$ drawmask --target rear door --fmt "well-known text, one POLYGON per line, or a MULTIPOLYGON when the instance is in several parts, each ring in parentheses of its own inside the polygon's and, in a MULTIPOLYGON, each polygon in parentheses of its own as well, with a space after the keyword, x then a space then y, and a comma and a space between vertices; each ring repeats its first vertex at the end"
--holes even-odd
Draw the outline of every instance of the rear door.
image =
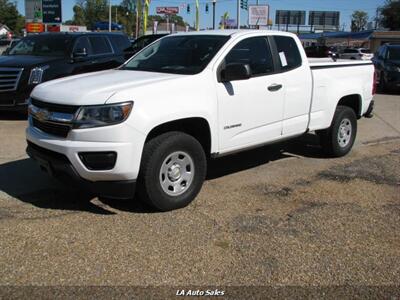
POLYGON ((306 58, 301 56, 299 49, 302 45, 292 37, 288 36, 277 35, 273 37, 273 46, 276 53, 274 56, 278 57, 280 70, 282 77, 282 81, 285 88, 284 103, 283 125, 282 136, 289 136, 305 132, 308 124, 312 89, 312 75, 308 64, 304 61, 306 58))
POLYGON ((92 67, 97 71, 114 68, 118 66, 119 64, 116 58, 116 54, 115 54, 107 37, 102 35, 93 35, 88 37, 90 43, 92 48, 93 57, 92 58, 92 67))

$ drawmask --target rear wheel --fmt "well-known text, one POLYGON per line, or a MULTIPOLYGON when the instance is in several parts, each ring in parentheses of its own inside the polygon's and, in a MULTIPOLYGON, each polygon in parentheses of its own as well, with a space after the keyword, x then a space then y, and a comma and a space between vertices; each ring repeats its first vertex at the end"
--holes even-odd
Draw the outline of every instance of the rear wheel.
POLYGON ((201 145, 196 139, 191 136, 181 132, 169 132, 156 137, 145 144, 139 178, 138 194, 140 198, 152 206, 161 211, 168 211, 186 206, 195 199, 201 188, 206 175, 206 157, 203 149, 201 145))
POLYGON ((387 91, 387 84, 385 79, 384 72, 382 72, 380 73, 379 82, 379 89, 382 93, 383 92, 387 91))
POLYGON ((336 157, 340 157, 345 155, 350 152, 353 146, 356 137, 357 129, 357 119, 353 109, 346 106, 337 106, 334 117, 331 125, 328 129, 322 130, 317 132, 320 137, 321 144, 324 152, 330 156, 336 157))

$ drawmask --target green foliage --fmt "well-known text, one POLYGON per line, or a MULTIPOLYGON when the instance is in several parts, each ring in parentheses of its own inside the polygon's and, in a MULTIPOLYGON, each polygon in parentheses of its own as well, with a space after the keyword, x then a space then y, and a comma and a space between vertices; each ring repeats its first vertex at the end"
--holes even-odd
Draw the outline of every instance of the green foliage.
POLYGON ((358 32, 366 29, 366 26, 368 22, 368 13, 364 11, 359 10, 355 10, 352 15, 351 28, 352 32, 358 32))
POLYGON ((8 0, 0 0, 0 23, 3 24, 7 25, 13 33, 18 35, 21 34, 21 31, 24 27, 24 17, 19 14, 15 3, 11 2, 8 0))
POLYGON ((391 30, 400 30, 400 1, 398 0, 387 0, 385 4, 385 5, 380 8, 381 18, 380 22, 383 27, 388 28, 391 30))

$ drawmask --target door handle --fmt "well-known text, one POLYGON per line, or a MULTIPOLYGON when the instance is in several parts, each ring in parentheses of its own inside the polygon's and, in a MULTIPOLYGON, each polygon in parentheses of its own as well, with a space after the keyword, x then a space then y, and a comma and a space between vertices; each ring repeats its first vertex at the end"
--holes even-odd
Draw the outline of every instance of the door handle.
POLYGON ((98 61, 96 60, 91 61, 92 64, 98 63, 98 61))
POLYGON ((268 89, 268 90, 272 92, 280 90, 283 86, 282 84, 273 84, 269 86, 268 89))

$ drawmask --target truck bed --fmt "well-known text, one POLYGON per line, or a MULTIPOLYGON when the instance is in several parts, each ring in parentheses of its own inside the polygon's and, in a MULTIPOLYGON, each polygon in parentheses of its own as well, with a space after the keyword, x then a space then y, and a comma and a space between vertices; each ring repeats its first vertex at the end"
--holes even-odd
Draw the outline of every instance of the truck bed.
POLYGON ((326 67, 339 67, 342 65, 348 66, 349 65, 357 65, 372 64, 372 61, 368 60, 358 60, 338 59, 335 63, 331 58, 327 57, 328 58, 308 58, 309 64, 311 68, 326 67))
POLYGON ((372 97, 373 84, 374 80, 374 67, 372 61, 352 60, 339 59, 335 62, 330 58, 309 58, 309 63, 312 74, 313 82, 313 91, 310 114, 310 119, 309 130, 315 130, 328 128, 332 119, 338 99, 341 99, 343 95, 352 95, 359 99, 357 110, 357 115, 362 116, 367 110, 372 97))

